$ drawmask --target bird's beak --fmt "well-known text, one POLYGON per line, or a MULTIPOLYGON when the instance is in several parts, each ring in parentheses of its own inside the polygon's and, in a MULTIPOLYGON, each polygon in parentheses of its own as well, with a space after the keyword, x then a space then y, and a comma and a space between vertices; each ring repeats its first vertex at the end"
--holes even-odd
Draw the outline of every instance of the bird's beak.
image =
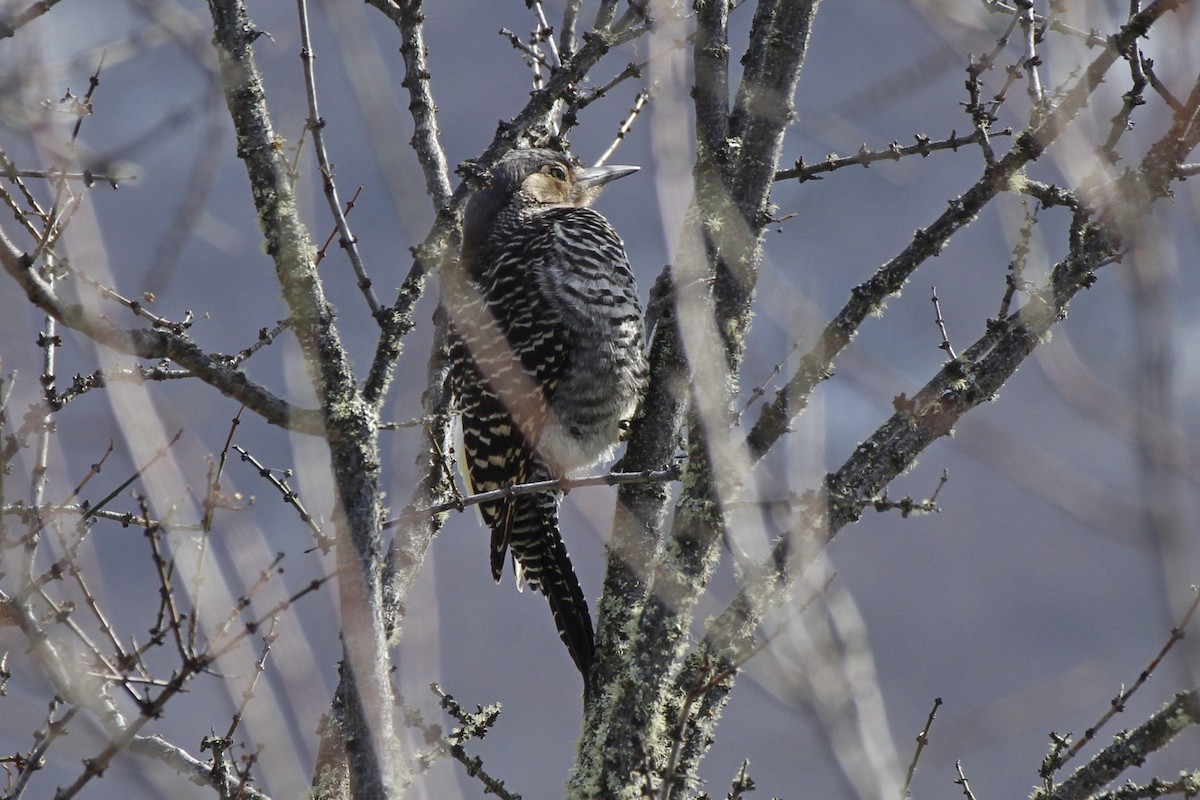
POLYGON ((637 166, 624 166, 610 165, 583 169, 577 174, 576 185, 585 188, 599 187, 612 181, 633 174, 641 168, 637 166))

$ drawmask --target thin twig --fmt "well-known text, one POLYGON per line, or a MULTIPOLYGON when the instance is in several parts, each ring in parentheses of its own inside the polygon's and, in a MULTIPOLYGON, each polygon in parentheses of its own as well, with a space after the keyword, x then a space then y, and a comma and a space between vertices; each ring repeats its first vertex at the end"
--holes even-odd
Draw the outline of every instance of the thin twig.
POLYGON ((1109 165, 1114 165, 1120 160, 1116 148, 1121 138, 1133 128, 1132 116, 1135 109, 1145 103, 1144 91, 1149 82, 1143 68, 1148 59, 1143 58, 1137 43, 1133 43, 1130 53, 1126 57, 1130 70, 1130 88, 1122 96, 1122 107, 1111 119, 1110 132, 1105 142, 1100 146, 1099 151, 1109 165))
MULTIPOLYGON (((778 181, 795 179, 800 182, 819 180, 818 175, 857 165, 865 167, 880 161, 896 161, 904 157, 915 155, 927 156, 936 151, 950 150, 956 152, 960 147, 985 143, 985 133, 977 130, 966 136, 960 138, 954 130, 948 138, 941 140, 932 140, 926 136, 918 134, 914 145, 902 146, 895 140, 884 150, 868 150, 865 145, 853 156, 843 157, 832 155, 814 164, 806 164, 802 158, 797 160, 792 168, 778 171, 774 179, 778 181)), ((999 131, 988 131, 986 137, 1009 136, 1014 132, 1010 127, 999 131)))
POLYGON ((120 183, 136 180, 138 176, 134 174, 125 175, 96 172, 86 169, 79 171, 70 171, 53 168, 44 170, 18 169, 9 161, 0 171, 0 177, 12 180, 19 178, 28 178, 52 181, 79 181, 89 187, 96 183, 107 183, 114 189, 118 188, 120 183))
POLYGON ((1105 712, 1053 765, 1055 771, 1067 763, 1095 738, 1101 728, 1117 714, 1123 712, 1130 697, 1148 680, 1167 654, 1185 635, 1185 630, 1200 605, 1200 591, 1195 587, 1191 587, 1196 596, 1186 611, 1180 623, 1170 631, 1170 635, 1159 651, 1138 676, 1128 690, 1123 689, 1111 699, 1109 707, 1105 712))
POLYGON ((45 725, 34 734, 35 746, 24 756, 22 765, 16 779, 6 787, 6 797, 19 798, 23 796, 28 782, 44 764, 44 756, 56 739, 68 732, 68 725, 80 709, 79 705, 70 707, 56 720, 54 715, 62 703, 57 697, 51 701, 45 725))
POLYGON ((93 107, 92 102, 95 91, 100 84, 100 76, 106 56, 106 52, 102 50, 95 72, 89 77, 89 87, 81 102, 82 111, 79 115, 73 127, 70 138, 70 143, 73 148, 77 141, 84 118, 92 113, 93 107))
POLYGON ((137 300, 128 298, 112 288, 91 277, 86 273, 65 264, 69 269, 70 273, 99 292, 103 299, 113 300, 124 306, 138 316, 148 320, 155 329, 165 330, 175 334, 183 334, 190 328, 194 321, 194 317, 191 312, 187 312, 183 320, 178 323, 150 312, 146 307, 147 303, 153 302, 155 298, 153 294, 147 293, 137 300))
POLYGON ((1120 732, 1114 736, 1112 742, 1089 761, 1075 770, 1069 778, 1057 786, 1039 789, 1031 795, 1032 800, 1075 800, 1092 797, 1126 770, 1143 765, 1149 755, 1165 747, 1180 734, 1193 726, 1200 725, 1200 694, 1193 690, 1177 693, 1170 702, 1134 729, 1120 732))
POLYGON ((639 91, 629 112, 619 126, 614 139, 597 160, 594 166, 602 166, 612 156, 628 134, 639 115, 652 97, 652 91, 648 88, 639 91))
POLYGON ((1013 247, 1013 258, 1010 262, 1005 278, 1005 290, 996 319, 1002 320, 1008 317, 1015 294, 1019 291, 1024 291, 1029 288, 1024 276, 1032 238, 1033 227, 1037 222, 1037 212, 1026 203, 1024 209, 1024 218, 1013 247))
POLYGON ((292 319, 278 321, 274 328, 269 329, 265 327, 260 328, 256 342, 240 351, 234 356, 231 362, 235 366, 243 363, 261 349, 271 344, 283 332, 293 327, 292 319))
POLYGON ((899 509, 902 517, 907 519, 915 514, 927 514, 939 512, 936 503, 937 497, 948 481, 948 469, 943 469, 937 485, 931 495, 923 500, 914 500, 911 496, 907 495, 898 500, 890 500, 886 488, 880 496, 863 500, 861 505, 865 508, 870 507, 880 513, 899 509))
POLYGON ((176 434, 143 465, 101 500, 86 511, 83 517, 85 520, 93 516, 155 464, 167 455, 170 448, 179 441, 184 429, 179 429, 176 434))
POLYGON ((783 367, 799 347, 799 340, 792 344, 783 360, 776 363, 765 378, 748 392, 749 396, 735 418, 735 424, 740 425, 742 418, 755 402, 765 396, 767 387, 775 377, 779 375, 783 367))
MULTIPOLYGON (((314 262, 319 265, 324 260, 329 246, 338 232, 338 228, 336 224, 318 251, 314 262)), ((351 211, 355 208, 357 200, 364 188, 360 183, 351 199, 346 204, 344 211, 344 215, 348 217, 351 211)))
POLYGON ((923 728, 916 738, 917 746, 907 770, 906 777, 901 793, 901 798, 908 798, 917 765, 924 749, 929 744, 929 734, 937 712, 943 702, 942 698, 938 697, 934 701, 923 728))
MULTIPOLYGON (((1103 34, 1096 30, 1087 31, 1062 22, 1057 18, 1034 14, 1033 19, 1040 25, 1049 26, 1050 30, 1077 38, 1083 41, 1088 48, 1103 46, 1107 41, 1103 34)), ((1017 16, 1022 10, 1002 0, 981 0, 985 9, 993 13, 1002 13, 1017 16)))
POLYGON ((948 354, 950 360, 955 360, 957 356, 950 341, 940 306, 940 301, 937 294, 935 285, 931 289, 931 298, 935 311, 935 322, 938 328, 941 339, 939 348, 948 354))
POLYGON ((504 800, 521 800, 521 796, 507 789, 502 781, 491 776, 483 769, 482 760, 479 756, 468 756, 462 745, 468 740, 483 737, 497 721, 501 708, 497 703, 487 707, 477 707, 478 711, 474 713, 468 712, 450 695, 437 684, 433 683, 430 688, 439 698, 441 707, 457 720, 461 727, 454 729, 449 737, 442 738, 450 755, 462 764, 469 776, 476 778, 485 786, 485 793, 494 794, 504 800))
POLYGON ((591 486, 613 486, 631 484, 666 482, 678 480, 681 473, 678 465, 666 469, 624 473, 611 473, 574 479, 548 480, 513 485, 448 501, 424 508, 407 510, 399 517, 386 521, 383 525, 385 530, 412 519, 454 510, 463 510, 467 507, 484 503, 553 490, 569 491, 575 488, 591 486))
POLYGON ((326 535, 315 519, 304 506, 297 492, 290 487, 287 482, 291 475, 291 470, 285 470, 281 472, 282 477, 276 477, 275 470, 266 467, 252 455, 239 445, 234 445, 233 449, 240 455, 243 461, 251 464, 258 472, 260 476, 266 479, 281 495, 285 503, 292 506, 313 535, 317 546, 325 555, 330 552, 335 542, 332 538, 326 535))
MULTIPOLYGON (((123 527, 143 527, 143 520, 133 512, 123 512, 103 510, 96 510, 84 503, 82 504, 55 504, 52 509, 54 515, 68 514, 82 516, 88 514, 89 518, 102 519, 118 523, 123 527)), ((14 516, 27 524, 34 516, 34 507, 21 501, 0 506, 0 516, 14 516)), ((194 531, 198 532, 202 530, 200 523, 193 524, 177 524, 173 526, 176 530, 194 531)), ((155 526, 163 524, 161 520, 149 519, 144 521, 146 526, 155 526)))
POLYGON ((958 778, 953 782, 960 787, 964 796, 968 800, 976 800, 969 785, 968 780, 963 771, 961 761, 957 759, 955 765, 958 778))
POLYGON ((326 122, 319 114, 313 63, 315 59, 309 29, 307 0, 297 0, 301 40, 301 55, 309 114, 307 128, 311 133, 315 152, 322 179, 323 190, 340 236, 339 244, 346 251, 357 280, 357 286, 364 297, 373 316, 378 319, 381 309, 357 247, 357 239, 350 229, 339 198, 334 176, 334 168, 328 157, 323 134, 326 122))
POLYGON ((1042 63, 1037 53, 1037 33, 1038 29, 1035 24, 1034 5, 1033 0, 1014 0, 1020 9, 1019 20, 1024 38, 1024 51, 1022 64, 1027 76, 1028 93, 1036 114, 1039 114, 1045 103, 1045 93, 1041 83, 1038 66, 1042 63))
MULTIPOLYGON (((526 55, 535 68, 542 67, 548 70, 556 66, 547 56, 534 46, 523 41, 519 35, 507 28, 501 28, 499 34, 507 38, 513 47, 526 55)), ((541 73, 535 73, 535 90, 541 87, 540 80, 537 76, 541 73)))

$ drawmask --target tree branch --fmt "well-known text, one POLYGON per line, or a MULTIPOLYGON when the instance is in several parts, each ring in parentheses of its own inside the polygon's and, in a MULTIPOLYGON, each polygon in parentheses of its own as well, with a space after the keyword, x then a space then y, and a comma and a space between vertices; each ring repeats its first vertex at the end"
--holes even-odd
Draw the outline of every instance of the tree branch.
POLYGON ((0 261, 9 275, 14 278, 32 303, 64 325, 115 351, 149 360, 171 360, 187 370, 193 375, 263 417, 267 422, 291 430, 317 436, 325 435, 320 414, 314 410, 297 408, 250 379, 223 356, 205 352, 184 334, 158 329, 121 329, 103 316, 91 313, 80 304, 67 302, 55 292, 51 283, 40 275, 27 255, 20 252, 0 230, 0 261))
POLYGON ((245 163, 259 220, 305 360, 328 435, 335 490, 334 521, 338 531, 338 557, 344 657, 343 673, 348 679, 346 697, 350 723, 343 740, 348 755, 350 783, 357 797, 391 797, 396 781, 390 666, 383 624, 381 581, 383 558, 377 410, 363 400, 335 326, 333 309, 325 299, 308 233, 302 223, 287 166, 266 107, 264 89, 251 46, 260 34, 251 24, 241 0, 210 0, 214 34, 227 105, 235 127, 239 156, 245 163))
POLYGON ((792 379, 777 392, 774 402, 764 407, 747 440, 753 459, 758 461, 786 431, 793 420, 805 410, 811 392, 832 373, 833 360, 849 342, 864 319, 880 307, 887 297, 897 292, 919 265, 942 250, 953 235, 972 221, 984 206, 1000 192, 1011 189, 1011 180, 1031 161, 1036 160, 1083 108, 1109 69, 1132 43, 1145 34, 1153 23, 1168 11, 1174 10, 1190 0, 1159 0, 1130 20, 1088 67, 1085 73, 1063 97, 1059 105, 1039 123, 1020 132, 1007 155, 986 169, 983 176, 928 227, 918 231, 907 248, 877 271, 869 280, 853 289, 851 299, 826 326, 813 348, 803 357, 792 379))
POLYGON ((1090 797, 1130 768, 1143 765, 1147 755, 1161 749, 1188 727, 1200 724, 1200 695, 1194 690, 1177 694, 1173 700, 1135 729, 1115 736, 1112 743, 1088 762, 1080 767, 1065 781, 1051 791, 1040 789, 1032 795, 1033 800, 1079 800, 1090 797))
MULTIPOLYGON (((1085 217, 1076 224, 1069 256, 1056 264, 1044 286, 1030 294, 1025 306, 1005 319, 992 322, 985 334, 959 357, 948 362, 931 381, 911 399, 902 395, 896 399, 896 413, 856 450, 838 471, 826 477, 822 493, 808 496, 808 508, 797 529, 779 538, 769 561, 748 577, 734 601, 706 627, 706 636, 690 658, 680 685, 702 686, 705 673, 734 671, 742 656, 754 645, 756 630, 766 610, 785 596, 794 578, 802 572, 810 553, 832 540, 842 528, 860 518, 867 499, 875 496, 939 437, 949 434, 959 419, 978 404, 989 401, 1047 335, 1052 327, 1065 318, 1068 304, 1078 292, 1094 284, 1097 270, 1119 256, 1125 236, 1148 214, 1154 201, 1168 195, 1169 181, 1188 152, 1169 145, 1182 131, 1176 126, 1150 147, 1138 170, 1115 183, 1101 208, 1091 209, 1092 222, 1085 217)), ((705 751, 733 680, 721 682, 690 710, 696 726, 699 750, 705 751)))

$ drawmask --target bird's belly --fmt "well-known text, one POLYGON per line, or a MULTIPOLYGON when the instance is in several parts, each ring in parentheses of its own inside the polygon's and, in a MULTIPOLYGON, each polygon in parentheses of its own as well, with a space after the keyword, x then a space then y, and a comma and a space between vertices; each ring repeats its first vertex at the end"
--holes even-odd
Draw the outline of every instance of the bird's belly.
POLYGON ((623 432, 623 427, 635 414, 641 391, 641 371, 636 363, 605 354, 590 358, 577 358, 569 375, 563 376, 556 388, 551 404, 553 420, 544 430, 538 449, 559 475, 565 477, 610 458, 623 432))

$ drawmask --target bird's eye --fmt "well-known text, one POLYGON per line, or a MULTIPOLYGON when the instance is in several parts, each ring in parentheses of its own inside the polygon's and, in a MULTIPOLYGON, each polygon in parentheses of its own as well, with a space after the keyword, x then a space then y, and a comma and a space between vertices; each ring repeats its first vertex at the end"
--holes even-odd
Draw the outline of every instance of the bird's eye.
POLYGON ((552 164, 547 169, 548 174, 557 180, 564 181, 567 179, 567 171, 562 165, 556 164, 552 164))

